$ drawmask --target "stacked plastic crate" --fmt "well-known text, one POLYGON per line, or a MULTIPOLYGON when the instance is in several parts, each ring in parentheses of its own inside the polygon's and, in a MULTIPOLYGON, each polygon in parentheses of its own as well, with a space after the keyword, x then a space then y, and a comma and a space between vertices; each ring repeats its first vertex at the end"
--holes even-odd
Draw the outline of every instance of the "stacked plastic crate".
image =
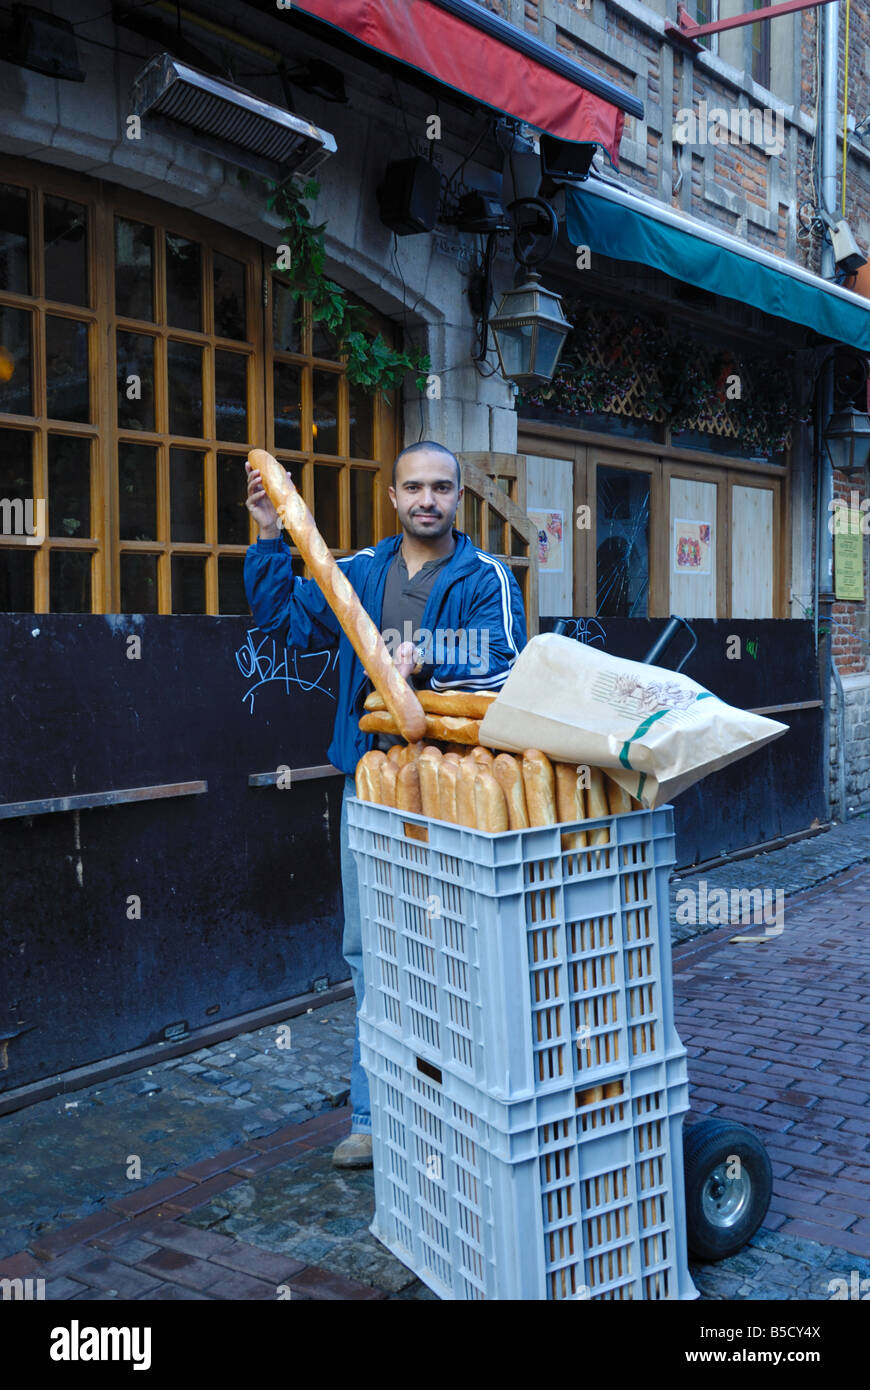
POLYGON ((652 1299, 697 1297, 686 1261, 681 1128, 688 1101, 686 1056, 673 1022, 668 883, 674 845, 671 807, 570 825, 492 835, 349 799, 350 842, 359 862, 366 994, 360 1020, 362 1060, 371 1082, 376 1205, 373 1233, 441 1297, 464 1299, 652 1299), (573 831, 606 831, 599 844, 570 849, 573 831))

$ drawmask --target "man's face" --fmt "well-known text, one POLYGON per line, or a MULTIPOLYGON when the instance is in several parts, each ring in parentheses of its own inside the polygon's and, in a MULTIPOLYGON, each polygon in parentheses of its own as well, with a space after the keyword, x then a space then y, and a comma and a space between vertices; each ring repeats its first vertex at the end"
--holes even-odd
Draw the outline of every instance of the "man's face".
POLYGON ((414 538, 434 540, 443 537, 452 529, 462 490, 457 483, 457 470, 451 459, 444 454, 421 450, 406 455, 398 461, 395 487, 390 486, 389 493, 403 530, 414 538))

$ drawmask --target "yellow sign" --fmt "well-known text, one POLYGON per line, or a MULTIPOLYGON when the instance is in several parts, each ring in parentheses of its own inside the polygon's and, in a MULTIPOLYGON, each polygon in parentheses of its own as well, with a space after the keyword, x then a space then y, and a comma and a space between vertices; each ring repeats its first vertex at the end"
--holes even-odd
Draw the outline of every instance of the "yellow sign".
POLYGON ((861 529, 861 513, 850 508, 846 522, 846 509, 842 508, 834 536, 835 595, 838 600, 864 601, 863 549, 863 537, 861 529))

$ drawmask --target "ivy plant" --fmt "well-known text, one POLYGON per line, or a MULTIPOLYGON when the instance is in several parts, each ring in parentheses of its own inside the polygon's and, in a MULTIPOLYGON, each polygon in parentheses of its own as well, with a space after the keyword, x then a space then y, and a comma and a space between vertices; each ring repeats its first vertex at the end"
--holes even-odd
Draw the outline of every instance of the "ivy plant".
POLYGON ((414 372, 417 390, 426 390, 430 361, 429 356, 416 346, 402 352, 390 346, 380 332, 372 334, 368 327, 368 311, 349 300, 343 288, 325 274, 324 223, 315 224, 306 202, 317 198, 320 190, 317 181, 292 179, 272 187, 267 204, 281 217, 283 252, 271 269, 284 273, 288 285, 297 296, 309 301, 314 321, 319 322, 335 337, 340 354, 346 357, 345 373, 349 381, 373 395, 379 391, 385 396, 399 386, 408 370, 414 372))

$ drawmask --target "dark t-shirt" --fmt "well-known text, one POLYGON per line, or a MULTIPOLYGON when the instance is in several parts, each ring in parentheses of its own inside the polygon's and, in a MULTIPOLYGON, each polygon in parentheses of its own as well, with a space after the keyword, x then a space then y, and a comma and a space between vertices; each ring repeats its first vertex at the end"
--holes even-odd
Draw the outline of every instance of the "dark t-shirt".
MULTIPOLYGON (((388 635, 387 645, 392 656, 402 642, 413 640, 420 627, 427 602, 441 569, 451 560, 453 552, 424 564, 411 578, 400 545, 390 565, 385 582, 380 628, 382 635, 388 635)), ((375 745, 384 751, 405 740, 393 735, 378 735, 375 745)), ((408 681, 413 687, 415 679, 411 676, 408 681)))

